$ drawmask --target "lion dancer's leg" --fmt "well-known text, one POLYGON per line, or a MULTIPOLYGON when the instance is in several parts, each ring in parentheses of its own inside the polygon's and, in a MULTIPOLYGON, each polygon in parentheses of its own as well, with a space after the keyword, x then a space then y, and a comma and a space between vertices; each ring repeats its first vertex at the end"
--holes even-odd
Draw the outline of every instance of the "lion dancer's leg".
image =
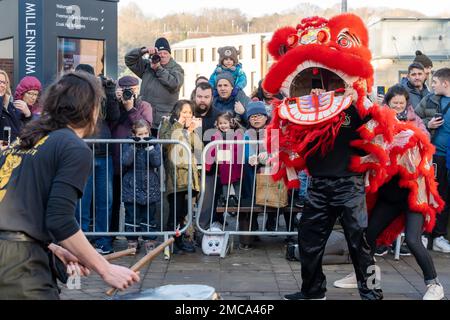
POLYGON ((285 297, 288 299, 324 299, 326 290, 326 279, 322 269, 322 260, 326 244, 336 220, 336 216, 334 212, 329 212, 328 207, 328 197, 327 193, 329 190, 327 185, 321 182, 320 178, 313 178, 308 190, 308 197, 299 223, 298 236, 299 249, 301 266, 302 284, 301 292, 297 294, 297 297, 285 297))
POLYGON ((366 203, 366 198, 364 184, 364 178, 361 176, 339 178, 336 182, 340 182, 334 186, 334 200, 329 203, 338 208, 343 208, 342 214, 340 218, 344 231, 353 265, 355 270, 360 295, 363 300, 378 300, 383 298, 382 292, 377 283, 373 283, 369 278, 373 275, 375 262, 371 253, 371 248, 368 243, 366 238, 366 234, 368 222, 366 203))

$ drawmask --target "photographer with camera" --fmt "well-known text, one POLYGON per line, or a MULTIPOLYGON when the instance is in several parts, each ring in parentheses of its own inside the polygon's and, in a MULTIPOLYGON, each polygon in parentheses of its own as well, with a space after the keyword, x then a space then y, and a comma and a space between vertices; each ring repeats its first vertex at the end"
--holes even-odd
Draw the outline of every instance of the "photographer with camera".
MULTIPOLYGON (((113 139, 127 139, 132 129, 133 123, 139 120, 145 120, 151 127, 152 121, 152 106, 147 102, 142 100, 138 94, 139 90, 139 81, 136 77, 130 76, 124 76, 118 80, 118 86, 116 90, 116 96, 119 103, 119 109, 120 115, 118 120, 111 125, 112 135, 113 139)), ((114 231, 118 231, 119 221, 119 215, 121 200, 121 180, 120 145, 115 143, 112 147, 114 175, 113 180, 113 203, 111 229, 114 231)))
POLYGON ((142 99, 152 104, 153 110, 152 136, 157 136, 157 131, 161 121, 161 116, 168 116, 179 97, 179 93, 184 81, 184 71, 180 65, 171 57, 171 49, 169 43, 166 38, 160 38, 156 40, 154 47, 144 47, 131 50, 125 57, 125 62, 128 68, 140 78, 142 79, 141 93, 142 99), (149 60, 142 58, 147 54, 151 55, 149 60))
MULTIPOLYGON (((83 232, 105 232, 109 231, 111 223, 112 201, 112 181, 113 177, 112 150, 110 145, 108 149, 105 144, 101 143, 94 146, 90 146, 95 155, 94 166, 95 177, 91 174, 86 185, 81 202, 81 207, 77 208, 76 215, 83 232), (95 217, 95 230, 90 230, 91 221, 91 217, 95 217), (92 200, 95 203, 94 214, 91 214, 92 200)), ((115 96, 116 83, 103 75, 99 75, 98 79, 101 83, 105 96, 101 104, 101 109, 97 125, 97 132, 93 135, 86 138, 90 139, 111 139, 112 135, 109 126, 120 118, 119 104, 115 96)), ((107 254, 112 252, 112 237, 98 237, 93 239, 93 244, 97 251, 102 254, 107 254)), ((91 65, 85 64, 79 64, 75 70, 82 71, 95 75, 94 69, 91 65)))

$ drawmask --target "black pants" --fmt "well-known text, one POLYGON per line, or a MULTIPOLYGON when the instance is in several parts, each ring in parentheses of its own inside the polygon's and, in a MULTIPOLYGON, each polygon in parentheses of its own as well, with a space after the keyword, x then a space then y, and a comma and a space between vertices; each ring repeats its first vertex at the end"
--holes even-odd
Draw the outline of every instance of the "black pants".
MULTIPOLYGON (((405 189, 401 189, 397 187, 397 192, 391 188, 380 188, 377 202, 370 217, 367 233, 367 240, 372 249, 370 253, 374 254, 376 247, 376 239, 387 226, 398 216, 402 213, 406 213, 405 226, 405 240, 408 246, 415 258, 423 273, 426 284, 433 283, 437 276, 435 268, 431 257, 427 250, 423 245, 421 240, 421 236, 424 219, 421 213, 411 212, 408 207, 408 197, 409 191, 405 189)), ((393 183, 398 181, 394 178, 393 183)), ((388 184, 392 184, 390 181, 388 184)))
POLYGON ((33 242, 20 242, 4 240, 0 240, 0 300, 12 299, 17 300, 29 299, 32 300, 54 300, 59 299, 59 295, 57 285, 53 278, 49 263, 49 258, 47 253, 40 244, 33 242))
POLYGON ((188 203, 186 197, 188 193, 187 191, 178 192, 169 194, 168 193, 169 211, 169 215, 167 225, 167 230, 174 231, 179 224, 181 230, 184 226, 184 220, 187 213, 188 203), (176 219, 175 224, 174 223, 174 218, 176 219))
POLYGON ((373 257, 370 253, 370 247, 366 240, 367 214, 365 195, 364 180, 362 176, 352 176, 339 178, 324 178, 312 177, 308 192, 308 197, 299 224, 298 236, 301 266, 301 273, 303 281, 301 290, 304 295, 311 298, 321 297, 326 291, 326 278, 322 269, 322 260, 326 244, 337 218, 339 217, 347 242, 357 279, 359 292, 362 299, 375 300, 383 298, 381 289, 368 287, 368 279, 372 274, 370 266, 374 265, 373 257))
POLYGON ((433 161, 436 165, 436 179, 438 183, 438 190, 439 194, 446 203, 444 210, 436 216, 436 223, 432 233, 432 238, 436 238, 442 236, 447 236, 447 229, 449 218, 449 211, 448 200, 449 194, 448 190, 449 186, 448 179, 448 171, 446 167, 446 158, 443 156, 437 156, 433 156, 433 161))

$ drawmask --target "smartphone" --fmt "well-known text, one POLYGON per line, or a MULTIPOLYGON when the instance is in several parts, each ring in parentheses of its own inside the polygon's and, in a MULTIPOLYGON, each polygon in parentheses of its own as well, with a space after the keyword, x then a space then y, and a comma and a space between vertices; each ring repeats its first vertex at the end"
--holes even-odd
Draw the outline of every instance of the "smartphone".
POLYGON ((377 95, 383 95, 384 97, 385 93, 385 86, 377 86, 377 95))
POLYGON ((7 126, 3 128, 3 140, 2 142, 3 146, 6 146, 10 145, 11 135, 11 127, 7 126))
POLYGON ((443 117, 442 113, 438 112, 436 112, 434 116, 434 118, 439 119, 437 120, 442 120, 443 118, 443 117))

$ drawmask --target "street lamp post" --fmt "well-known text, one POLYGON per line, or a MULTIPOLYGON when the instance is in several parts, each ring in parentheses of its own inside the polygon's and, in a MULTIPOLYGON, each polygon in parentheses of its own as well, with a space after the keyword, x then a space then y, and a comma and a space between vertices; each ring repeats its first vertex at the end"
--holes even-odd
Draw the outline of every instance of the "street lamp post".
POLYGON ((343 13, 347 12, 347 0, 342 0, 341 3, 341 13, 343 13))

